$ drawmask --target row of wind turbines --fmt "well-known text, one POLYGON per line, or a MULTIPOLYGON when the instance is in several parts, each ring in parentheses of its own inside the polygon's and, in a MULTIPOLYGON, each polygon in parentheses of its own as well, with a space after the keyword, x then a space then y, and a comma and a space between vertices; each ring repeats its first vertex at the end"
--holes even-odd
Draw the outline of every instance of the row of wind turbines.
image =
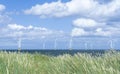
MULTIPOLYGON (((21 50, 22 48, 22 38, 20 36, 18 39, 18 50, 21 50)), ((74 42, 73 38, 70 38, 68 48, 70 50, 74 49, 73 48, 73 40, 74 42)), ((114 49, 114 45, 113 40, 109 40, 109 45, 110 49, 114 49)), ((54 39, 54 48, 52 49, 56 50, 58 45, 57 40, 59 39, 55 38, 57 39, 54 39)), ((46 45, 47 41, 45 39, 42 44, 42 49, 46 49, 46 45)), ((90 45, 90 43, 86 42, 85 41, 84 46, 85 50, 90 49, 89 47, 88 49, 88 45, 90 45)), ((91 44, 91 49, 93 49, 93 45, 91 44)))

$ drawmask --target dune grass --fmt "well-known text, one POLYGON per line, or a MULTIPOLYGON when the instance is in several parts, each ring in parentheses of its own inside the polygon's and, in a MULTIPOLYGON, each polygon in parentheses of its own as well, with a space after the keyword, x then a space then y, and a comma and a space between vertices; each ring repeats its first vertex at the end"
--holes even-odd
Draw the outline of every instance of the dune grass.
POLYGON ((99 56, 92 56, 89 54, 83 54, 79 53, 72 56, 68 54, 63 55, 55 57, 53 56, 49 56, 38 54, 20 53, 15 53, 9 52, 11 53, 5 52, 0 52, 0 74, 120 74, 120 52, 110 52, 103 54, 105 55, 99 56))

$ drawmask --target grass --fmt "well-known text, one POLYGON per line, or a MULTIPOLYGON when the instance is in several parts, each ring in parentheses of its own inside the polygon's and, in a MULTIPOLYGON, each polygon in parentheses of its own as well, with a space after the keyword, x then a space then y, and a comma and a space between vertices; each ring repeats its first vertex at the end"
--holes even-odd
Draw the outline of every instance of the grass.
POLYGON ((108 52, 101 56, 92 56, 89 54, 81 54, 79 53, 72 56, 68 54, 63 55, 55 57, 53 56, 49 56, 38 54, 20 53, 15 53, 9 52, 11 53, 5 52, 0 52, 0 74, 120 74, 120 52, 108 52))

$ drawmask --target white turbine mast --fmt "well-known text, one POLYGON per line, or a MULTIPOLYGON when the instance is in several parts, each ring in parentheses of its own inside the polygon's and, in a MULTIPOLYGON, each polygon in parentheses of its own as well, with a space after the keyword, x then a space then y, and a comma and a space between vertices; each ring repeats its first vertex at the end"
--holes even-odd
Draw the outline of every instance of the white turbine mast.
POLYGON ((21 50, 21 44, 22 40, 20 36, 18 39, 18 50, 21 50))
POLYGON ((73 50, 72 49, 73 37, 71 37, 69 43, 69 50, 73 50))
POLYGON ((110 44, 110 49, 114 49, 113 44, 113 40, 109 40, 110 44))

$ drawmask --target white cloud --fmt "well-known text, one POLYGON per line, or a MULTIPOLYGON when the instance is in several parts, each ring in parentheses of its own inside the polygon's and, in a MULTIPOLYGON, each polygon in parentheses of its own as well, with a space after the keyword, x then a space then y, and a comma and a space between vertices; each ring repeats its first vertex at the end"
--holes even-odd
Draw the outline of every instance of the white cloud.
MULTIPOLYGON (((33 7, 24 11, 25 14, 29 14, 36 15, 42 17, 62 17, 67 16, 76 15, 81 18, 79 18, 73 21, 73 23, 74 29, 73 27, 71 35, 72 34, 74 36, 85 36, 89 35, 98 36, 109 36, 113 35, 118 36, 120 33, 119 29, 120 27, 113 27, 117 25, 116 24, 110 25, 109 19, 112 19, 120 16, 120 0, 112 0, 106 3, 99 3, 99 0, 70 0, 69 2, 63 3, 59 1, 50 3, 38 4, 34 6, 31 6, 33 7)), ((115 18, 114 20, 116 20, 115 18)))
POLYGON ((97 17, 97 18, 101 17, 105 18, 106 17, 110 18, 108 17, 115 17, 116 16, 117 17, 119 15, 120 11, 120 0, 112 0, 112 1, 106 4, 101 4, 97 5, 95 9, 92 11, 90 16, 97 17))
POLYGON ((93 34, 97 36, 111 36, 112 34, 110 30, 108 30, 104 31, 103 28, 97 28, 95 32, 93 34))
POLYGON ((95 21, 91 19, 80 18, 78 19, 77 19, 73 21, 73 25, 77 27, 82 27, 80 28, 84 27, 82 28, 87 27, 94 27, 99 25, 100 24, 95 21))
POLYGON ((26 26, 15 24, 8 24, 8 26, 6 27, 1 28, 0 32, 1 30, 0 37, 14 37, 12 38, 23 37, 25 39, 41 38, 45 37, 48 38, 60 37, 63 36, 64 33, 61 31, 56 31, 48 29, 43 27, 31 26, 32 25, 26 26))
POLYGON ((71 36, 84 36, 90 34, 88 33, 84 30, 85 29, 80 28, 74 28, 72 31, 71 36))
POLYGON ((120 36, 120 32, 119 28, 113 28, 111 29, 110 27, 106 28, 101 27, 103 28, 100 27, 99 29, 99 27, 88 31, 88 30, 83 29, 85 28, 76 28, 76 27, 72 29, 71 36, 75 37, 84 36, 96 36, 109 37, 119 37, 120 36))
POLYGON ((3 11, 5 8, 5 6, 1 4, 0 5, 0 11, 3 11))
POLYGON ((9 29, 16 30, 26 29, 27 28, 21 25, 13 24, 9 24, 8 27, 9 29))
POLYGON ((94 10, 94 6, 95 7, 97 2, 96 2, 93 0, 72 0, 69 2, 65 3, 59 2, 61 1, 56 2, 41 4, 43 5, 38 4, 34 6, 31 6, 33 7, 24 11, 25 14, 29 14, 38 15, 42 17, 42 16, 47 17, 60 17, 76 14, 80 14, 78 15, 82 14, 80 15, 87 13, 89 13, 93 8, 94 10))
POLYGON ((108 37, 113 36, 119 36, 120 34, 120 29, 119 31, 120 26, 110 25, 103 22, 101 23, 96 21, 92 19, 88 19, 84 18, 85 19, 81 18, 83 19, 79 18, 73 21, 73 23, 74 28, 73 28, 71 33, 72 35, 73 36, 104 36, 108 37))
POLYGON ((60 17, 72 15, 78 15, 90 17, 98 17, 96 18, 103 17, 116 16, 116 14, 119 14, 120 10, 120 0, 112 0, 111 2, 107 3, 101 4, 96 0, 72 0, 70 1, 65 3, 59 2, 61 1, 49 3, 39 4, 36 5, 31 8, 24 11, 27 15, 28 14, 38 15, 42 17, 42 16, 47 17, 60 17))
POLYGON ((67 8, 68 6, 68 12, 70 13, 67 13, 72 15, 73 14, 79 14, 79 15, 83 14, 87 14, 93 10, 91 9, 94 9, 97 3, 96 1, 92 0, 71 0, 71 1, 66 3, 67 8))
POLYGON ((33 6, 31 9, 25 10, 25 13, 28 14, 38 15, 42 17, 51 16, 49 17, 54 16, 60 17, 64 15, 67 15, 66 11, 67 9, 66 5, 64 3, 58 2, 53 2, 51 3, 46 3, 42 5, 36 4, 38 5, 33 6))
POLYGON ((33 27, 32 25, 26 26, 15 24, 8 24, 8 28, 12 30, 18 30, 18 31, 22 30, 26 30, 37 29, 41 29, 41 30, 45 28, 33 27))

